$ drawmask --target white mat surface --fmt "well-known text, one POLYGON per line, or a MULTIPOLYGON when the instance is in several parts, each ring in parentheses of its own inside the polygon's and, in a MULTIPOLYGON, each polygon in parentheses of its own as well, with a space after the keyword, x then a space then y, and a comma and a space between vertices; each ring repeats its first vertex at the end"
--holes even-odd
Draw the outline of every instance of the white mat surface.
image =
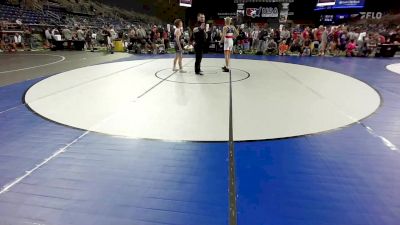
POLYGON ((396 64, 392 64, 387 66, 387 69, 398 74, 400 74, 400 63, 396 64))
MULTIPOLYGON (((171 70, 172 59, 158 59, 121 62, 86 67, 55 75, 36 84, 27 92, 25 100, 32 110, 53 121, 70 126, 111 135, 139 138, 170 140, 207 141, 228 141, 229 110, 229 74, 219 71, 224 59, 204 59, 202 64, 206 76, 195 76, 193 72, 194 59, 184 59, 185 68, 190 73, 184 74, 176 73, 156 87, 153 87, 173 72, 171 70)), ((239 81, 233 84, 234 137, 236 141, 270 139, 289 137, 321 132, 349 125, 372 114, 380 105, 380 97, 376 91, 364 83, 345 75, 330 71, 300 65, 254 60, 232 60, 233 69, 233 80, 239 81), (245 70, 252 75, 248 79, 245 70)))

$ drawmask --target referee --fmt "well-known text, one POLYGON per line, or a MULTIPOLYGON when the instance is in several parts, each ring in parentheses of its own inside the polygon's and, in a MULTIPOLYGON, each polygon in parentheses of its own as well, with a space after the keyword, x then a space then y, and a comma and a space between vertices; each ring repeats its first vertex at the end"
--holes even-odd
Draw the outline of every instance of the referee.
POLYGON ((207 35, 205 29, 205 16, 203 13, 199 13, 197 17, 198 22, 196 26, 193 30, 194 46, 196 56, 195 67, 195 73, 198 75, 204 75, 202 71, 201 70, 201 63, 203 56, 203 50, 205 46, 207 35))

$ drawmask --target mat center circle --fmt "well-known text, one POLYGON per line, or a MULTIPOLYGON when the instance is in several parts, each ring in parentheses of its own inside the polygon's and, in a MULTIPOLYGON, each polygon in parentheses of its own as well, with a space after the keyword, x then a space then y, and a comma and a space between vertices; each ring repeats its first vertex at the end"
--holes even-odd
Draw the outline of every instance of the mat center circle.
MULTIPOLYGON (((209 66, 202 68, 203 72, 202 71, 203 75, 198 75, 194 72, 192 67, 183 67, 184 72, 178 71, 174 72, 171 68, 167 68, 156 72, 155 75, 158 78, 169 82, 189 84, 224 84, 229 83, 229 72, 223 72, 221 67, 215 67, 209 66)), ((232 82, 237 82, 245 80, 250 78, 250 73, 244 70, 238 69, 236 68, 232 68, 231 71, 232 78, 232 82)))

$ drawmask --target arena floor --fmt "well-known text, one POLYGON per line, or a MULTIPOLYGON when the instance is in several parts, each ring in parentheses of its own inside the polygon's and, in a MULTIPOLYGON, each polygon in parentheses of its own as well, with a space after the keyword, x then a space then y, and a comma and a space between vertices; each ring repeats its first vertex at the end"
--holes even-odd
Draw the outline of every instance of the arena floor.
POLYGON ((28 224, 55 225, 73 224, 196 225, 227 225, 232 217, 230 213, 230 194, 234 193, 238 225, 392 225, 396 225, 400 219, 400 88, 400 59, 309 57, 234 56, 231 73, 222 73, 220 68, 223 63, 222 55, 207 55, 202 64, 205 76, 197 76, 193 73, 194 59, 189 55, 184 59, 185 73, 175 73, 171 71, 173 55, 144 56, 124 54, 105 55, 101 53, 63 52, 49 52, 45 53, 0 54, 0 225, 28 224))

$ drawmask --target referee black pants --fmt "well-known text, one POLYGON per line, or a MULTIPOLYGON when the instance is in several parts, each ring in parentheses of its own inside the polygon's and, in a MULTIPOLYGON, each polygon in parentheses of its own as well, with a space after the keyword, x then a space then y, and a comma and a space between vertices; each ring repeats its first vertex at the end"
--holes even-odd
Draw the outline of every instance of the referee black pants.
POLYGON ((200 73, 201 69, 200 70, 201 64, 201 63, 203 56, 203 49, 201 48, 195 48, 196 61, 195 62, 195 73, 200 73))

